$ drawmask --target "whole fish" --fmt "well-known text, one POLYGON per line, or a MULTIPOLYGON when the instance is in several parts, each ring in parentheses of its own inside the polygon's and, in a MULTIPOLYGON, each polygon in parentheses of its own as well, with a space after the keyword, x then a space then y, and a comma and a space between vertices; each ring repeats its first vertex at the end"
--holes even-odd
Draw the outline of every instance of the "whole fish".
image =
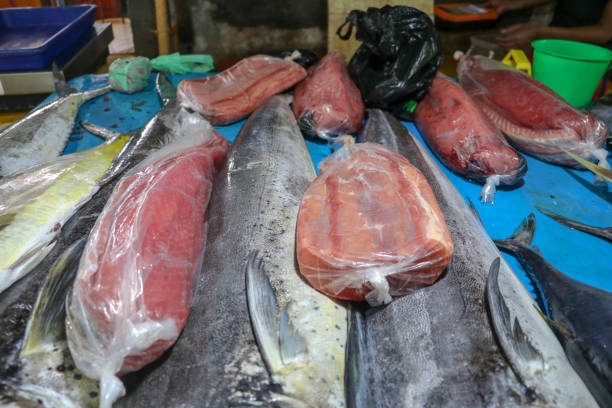
POLYGON ((110 85, 99 89, 81 92, 67 84, 58 72, 54 72, 56 90, 59 95, 59 98, 31 112, 27 115, 0 132, 0 178, 16 173, 39 163, 46 162, 60 155, 64 149, 72 131, 80 106, 87 101, 110 91, 110 85))
MULTIPOLYGON (((49 254, 26 276, 7 289, 0 297, 0 339, 0 405, 11 401, 28 406, 40 399, 49 407, 98 407, 98 382, 90 380, 76 368, 66 345, 64 327, 64 306, 67 292, 72 283, 86 239, 113 190, 120 175, 148 156, 150 152, 181 136, 181 125, 178 132, 166 126, 178 125, 181 110, 179 105, 171 101, 176 92, 169 86, 163 86, 157 90, 166 104, 140 131, 134 132, 129 141, 115 158, 102 178, 106 181, 99 191, 72 216, 62 227, 49 254), (53 344, 52 348, 45 346, 40 353, 35 349, 26 351, 26 345, 35 343, 31 339, 43 337, 25 327, 52 327, 46 331, 45 344, 53 344), (65 283, 58 289, 54 289, 54 301, 42 303, 36 299, 47 299, 46 288, 57 286, 45 281, 65 283), (60 268, 57 273, 52 272, 60 259, 75 263, 75 268, 60 268), (31 312, 44 308, 47 312, 31 312), (61 326, 61 333, 56 329, 61 326)), ((115 132, 98 128, 105 138, 118 137, 115 132)), ((162 77, 158 77, 158 84, 168 82, 162 77)))
POLYGON ((142 373, 126 379, 128 394, 115 405, 125 407, 176 406, 185 407, 285 406, 298 407, 344 407, 344 351, 346 336, 346 310, 306 285, 298 275, 294 252, 295 227, 301 197, 316 173, 286 96, 276 96, 271 98, 248 119, 235 142, 225 167, 216 179, 209 208, 208 242, 201 274, 194 294, 191 314, 180 338, 164 360, 142 373))
POLYGON ((499 248, 514 255, 518 260, 532 282, 535 290, 540 294, 551 325, 564 348, 571 363, 602 407, 612 407, 612 293, 580 282, 565 275, 545 260, 540 251, 531 245, 536 223, 535 215, 531 213, 519 226, 511 238, 493 241, 499 248))
POLYGON ((540 207, 536 207, 540 212, 558 222, 561 224, 573 229, 584 232, 611 242, 612 242, 612 227, 596 227, 581 223, 567 218, 560 215, 547 210, 540 207))
MULTIPOLYGON (((509 336, 497 339, 489 321, 485 292, 488 270, 499 253, 483 228, 474 218, 464 200, 424 148, 404 127, 388 113, 370 109, 365 127, 359 137, 359 141, 378 142, 408 158, 427 178, 447 222, 455 247, 452 259, 446 271, 436 283, 400 298, 383 308, 351 312, 347 372, 347 398, 351 407, 428 407, 455 406, 459 407, 570 406, 593 407, 597 404, 570 365, 554 335, 535 310, 533 299, 506 263, 502 261, 498 271, 501 301, 507 308, 510 323, 516 322, 509 336)), ((501 318, 493 309, 490 320, 499 322, 501 318)))
POLYGON ((58 167, 55 160, 31 170, 36 173, 30 177, 44 179, 51 174, 55 179, 42 191, 25 204, 19 203, 14 209, 8 208, 4 211, 3 219, 6 224, 0 231, 0 293, 30 271, 51 249, 57 232, 70 216, 100 188, 99 182, 112 160, 127 140, 127 137, 119 137, 94 148, 62 157, 58 160, 62 164, 58 167))

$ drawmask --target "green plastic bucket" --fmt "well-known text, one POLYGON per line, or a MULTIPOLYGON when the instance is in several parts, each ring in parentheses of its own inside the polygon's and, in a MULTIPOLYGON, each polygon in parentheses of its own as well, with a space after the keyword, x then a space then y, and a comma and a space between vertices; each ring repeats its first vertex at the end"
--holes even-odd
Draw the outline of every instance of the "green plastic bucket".
POLYGON ((533 64, 533 77, 554 90, 568 102, 577 107, 583 107, 590 102, 603 76, 610 67, 612 60, 612 51, 595 45, 572 41, 551 39, 544 39, 531 42, 534 49, 533 64))

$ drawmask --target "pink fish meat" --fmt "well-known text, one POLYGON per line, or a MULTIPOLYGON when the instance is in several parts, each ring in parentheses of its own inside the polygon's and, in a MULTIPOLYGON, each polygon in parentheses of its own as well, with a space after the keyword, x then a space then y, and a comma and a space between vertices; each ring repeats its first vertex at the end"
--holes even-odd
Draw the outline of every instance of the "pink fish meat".
POLYGON ((101 380, 101 406, 106 406, 124 392, 117 376, 137 370, 160 357, 177 339, 185 324, 189 313, 193 286, 201 264, 206 239, 207 207, 215 175, 224 163, 230 145, 208 125, 211 138, 197 143, 170 145, 154 153, 119 181, 91 233, 82 257, 72 293, 68 301, 67 334, 69 347, 77 365, 87 376, 101 380))
POLYGON ((235 122, 245 117, 262 104, 264 100, 273 95, 287 90, 306 77, 306 70, 293 61, 264 55, 256 55, 244 59, 220 73, 214 76, 204 78, 182 80, 178 87, 177 95, 182 105, 199 113, 213 125, 223 125, 235 122))
POLYGON ((475 100, 483 111, 502 132, 522 151, 551 163, 570 166, 577 166, 576 162, 562 150, 570 151, 586 159, 596 158, 605 160, 605 154, 601 150, 607 135, 607 127, 594 117, 571 106, 552 90, 536 80, 521 72, 496 61, 478 56, 464 56, 458 66, 459 79, 462 86, 475 100))
POLYGON ((434 284, 452 258, 453 245, 447 226, 431 188, 422 173, 405 158, 381 145, 373 143, 361 143, 343 147, 319 166, 320 173, 304 194, 298 215, 296 239, 296 247, 299 270, 312 287, 332 297, 358 301, 367 300, 372 306, 390 302, 392 296, 403 296, 417 288, 434 284))
POLYGON ((349 76, 344 57, 340 52, 335 51, 326 55, 315 65, 308 70, 308 77, 296 86, 293 103, 293 110, 301 128, 307 135, 318 135, 324 137, 342 134, 353 134, 361 128, 365 110, 365 106, 358 88, 349 76))
POLYGON ((485 184, 481 196, 483 201, 492 202, 496 184, 511 185, 519 181, 527 169, 525 159, 508 144, 501 133, 458 84, 452 81, 436 76, 426 97, 420 102, 415 112, 415 120, 429 146, 446 165, 462 176, 485 184))

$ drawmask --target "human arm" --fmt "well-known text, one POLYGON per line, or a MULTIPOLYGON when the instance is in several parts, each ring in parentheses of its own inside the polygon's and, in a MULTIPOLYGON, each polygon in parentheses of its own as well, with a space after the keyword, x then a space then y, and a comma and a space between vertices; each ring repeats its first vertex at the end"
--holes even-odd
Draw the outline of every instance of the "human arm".
POLYGON ((534 40, 541 38, 546 38, 563 39, 598 44, 604 44, 612 39, 612 1, 608 1, 606 6, 598 23, 594 25, 577 27, 557 27, 541 25, 527 24, 519 24, 511 26, 501 30, 501 32, 504 36, 498 38, 498 42, 502 47, 507 49, 518 48, 523 48, 527 46, 534 40))

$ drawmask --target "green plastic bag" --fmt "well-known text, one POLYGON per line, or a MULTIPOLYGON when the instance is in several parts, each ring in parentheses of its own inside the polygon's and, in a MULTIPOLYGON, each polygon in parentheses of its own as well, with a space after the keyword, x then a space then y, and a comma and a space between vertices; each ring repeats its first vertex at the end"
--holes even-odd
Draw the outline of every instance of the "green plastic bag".
POLYGON ((169 72, 173 74, 200 73, 205 73, 214 69, 212 56, 205 54, 180 55, 179 53, 172 53, 174 54, 165 55, 157 57, 151 60, 153 69, 157 71, 169 72))
POLYGON ((147 85, 152 66, 151 61, 145 57, 135 57, 127 59, 117 59, 109 66, 109 83, 114 90, 130 94, 140 91, 147 85))

